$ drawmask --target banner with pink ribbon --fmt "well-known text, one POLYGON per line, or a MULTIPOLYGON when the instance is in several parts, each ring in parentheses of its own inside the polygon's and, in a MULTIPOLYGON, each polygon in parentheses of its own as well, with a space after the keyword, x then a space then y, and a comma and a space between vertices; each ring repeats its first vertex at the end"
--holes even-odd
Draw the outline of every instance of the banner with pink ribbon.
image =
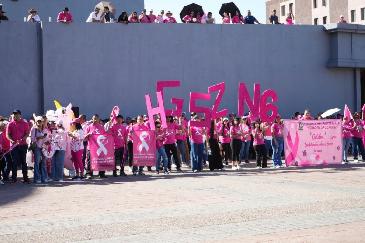
POLYGON ((115 169, 114 152, 114 143, 112 135, 106 133, 104 134, 95 134, 90 136, 89 143, 90 152, 91 166, 92 171, 110 171, 115 169))
POLYGON ((156 164, 156 142, 155 135, 154 131, 135 131, 132 136, 133 144, 133 165, 136 166, 155 166, 156 164))
POLYGON ((293 165, 304 166, 312 166, 334 164, 341 164, 342 160, 342 140, 341 135, 342 131, 341 124, 341 120, 310 120, 306 121, 300 120, 284 120, 284 137, 285 159, 287 166, 293 165))

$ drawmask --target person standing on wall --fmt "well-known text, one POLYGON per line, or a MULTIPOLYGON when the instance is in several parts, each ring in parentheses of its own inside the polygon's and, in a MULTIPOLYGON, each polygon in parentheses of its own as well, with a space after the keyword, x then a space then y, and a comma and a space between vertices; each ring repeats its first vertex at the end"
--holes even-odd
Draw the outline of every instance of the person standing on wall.
POLYGON ((17 180, 17 168, 20 164, 22 168, 23 180, 24 183, 30 183, 28 176, 27 166, 26 161, 27 146, 26 139, 29 134, 29 126, 27 122, 21 116, 21 110, 14 110, 12 114, 12 121, 8 125, 6 131, 6 135, 8 140, 10 141, 12 150, 11 151, 11 155, 13 159, 12 168, 12 181, 15 183, 17 180))
POLYGON ((276 10, 274 9, 272 12, 272 14, 269 18, 270 24, 280 24, 278 17, 276 14, 276 10))
POLYGON ((260 23, 255 17, 251 15, 251 11, 249 9, 247 15, 244 19, 244 24, 256 24, 254 23, 260 24, 260 23))
POLYGON ((8 17, 3 14, 7 13, 4 11, 3 10, 1 3, 0 6, 0 24, 2 20, 3 21, 8 21, 8 17))
POLYGON ((68 7, 65 7, 64 10, 59 13, 57 17, 57 22, 62 23, 68 24, 73 22, 73 18, 70 12, 68 7))

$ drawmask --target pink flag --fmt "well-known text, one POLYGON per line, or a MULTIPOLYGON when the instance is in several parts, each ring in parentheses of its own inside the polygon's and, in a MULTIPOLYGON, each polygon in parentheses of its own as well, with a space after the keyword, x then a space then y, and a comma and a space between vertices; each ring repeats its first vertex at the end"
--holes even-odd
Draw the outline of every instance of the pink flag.
POLYGON ((347 105, 345 103, 344 112, 344 116, 345 120, 346 118, 350 120, 353 120, 353 117, 351 112, 347 105))
POLYGON ((111 113, 110 117, 113 124, 115 124, 117 119, 117 117, 119 114, 120 110, 118 106, 114 106, 111 113))
POLYGON ((154 131, 135 131, 132 135, 133 145, 133 165, 136 166, 155 166, 156 164, 156 142, 155 135, 154 131))
POLYGON ((110 171, 115 169, 114 154, 114 143, 112 135, 105 133, 103 134, 97 134, 91 135, 90 139, 89 140, 90 154, 91 162, 91 167, 92 171, 110 171))

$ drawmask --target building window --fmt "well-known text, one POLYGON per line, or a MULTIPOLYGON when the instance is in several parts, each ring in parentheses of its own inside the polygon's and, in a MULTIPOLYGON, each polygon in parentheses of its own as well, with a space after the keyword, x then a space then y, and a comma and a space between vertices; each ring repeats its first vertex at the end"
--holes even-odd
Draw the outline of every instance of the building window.
POLYGON ((313 8, 317 8, 317 0, 313 0, 313 8))
POLYGON ((361 20, 365 20, 365 8, 361 8, 361 20))
POLYGON ((293 13, 293 3, 290 3, 289 6, 289 13, 293 13))
POLYGON ((322 6, 326 6, 326 0, 322 0, 322 6))
POLYGON ((315 18, 314 21, 314 25, 318 25, 318 18, 315 18))
POLYGON ((351 10, 351 22, 355 22, 356 16, 356 11, 355 10, 351 10))
POLYGON ((285 16, 286 14, 285 12, 286 8, 285 10, 285 5, 284 5, 282 6, 281 7, 281 16, 285 16))
POLYGON ((323 19, 323 23, 324 25, 327 24, 327 16, 324 16, 323 19))

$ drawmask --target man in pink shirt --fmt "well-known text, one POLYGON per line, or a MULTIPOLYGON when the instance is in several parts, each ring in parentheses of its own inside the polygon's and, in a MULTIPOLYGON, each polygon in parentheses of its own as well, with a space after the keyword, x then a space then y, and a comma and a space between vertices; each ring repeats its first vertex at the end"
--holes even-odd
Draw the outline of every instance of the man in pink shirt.
POLYGON ((67 7, 65 7, 64 10, 59 13, 57 18, 57 22, 65 23, 67 24, 72 22, 73 20, 71 13, 69 12, 69 8, 67 7))
POLYGON ((153 14, 153 10, 151 8, 149 15, 148 15, 150 22, 151 23, 155 23, 156 17, 157 19, 156 15, 153 14))
POLYGON ((6 129, 6 138, 10 141, 12 149, 11 151, 11 155, 13 159, 12 168, 12 181, 15 183, 17 180, 17 166, 20 165, 22 166, 23 182, 26 183, 30 183, 27 172, 26 156, 27 150, 27 146, 26 139, 29 134, 29 126, 26 121, 22 119, 20 110, 14 110, 12 114, 13 115, 13 119, 8 125, 6 129))
POLYGON ((167 17, 163 22, 164 23, 177 23, 176 19, 173 17, 171 16, 173 15, 169 10, 166 14, 166 18, 167 17))
POLYGON ((112 125, 110 129, 110 131, 114 139, 114 147, 115 151, 114 155, 115 159, 115 169, 113 172, 113 176, 115 177, 117 176, 117 172, 116 168, 118 159, 120 162, 120 176, 126 176, 125 172, 124 171, 124 161, 123 157, 126 145, 127 137, 127 127, 123 124, 124 122, 123 116, 119 115, 117 117, 117 123, 112 125))
POLYGON ((176 139, 176 133, 178 129, 179 131, 179 126, 175 123, 173 117, 168 115, 167 120, 167 127, 165 130, 165 138, 164 145, 165 149, 168 159, 168 167, 171 172, 171 157, 172 155, 177 169, 177 171, 181 172, 181 162, 177 152, 176 139))
MULTIPOLYGON (((137 118, 136 124, 132 125, 129 129, 129 134, 127 135, 131 138, 128 139, 132 140, 132 136, 135 131, 146 131, 150 130, 144 123, 144 121, 143 116, 139 115, 137 118)), ((136 176, 138 171, 138 175, 145 175, 143 172, 144 166, 138 166, 140 167, 134 166, 133 167, 132 171, 134 176, 136 176)), ((133 162, 133 140, 131 148, 127 148, 132 150, 128 151, 131 153, 130 155, 133 162)))
POLYGON ((141 13, 139 17, 140 24, 141 23, 151 23, 150 18, 149 20, 149 16, 146 15, 146 9, 144 9, 141 13))

